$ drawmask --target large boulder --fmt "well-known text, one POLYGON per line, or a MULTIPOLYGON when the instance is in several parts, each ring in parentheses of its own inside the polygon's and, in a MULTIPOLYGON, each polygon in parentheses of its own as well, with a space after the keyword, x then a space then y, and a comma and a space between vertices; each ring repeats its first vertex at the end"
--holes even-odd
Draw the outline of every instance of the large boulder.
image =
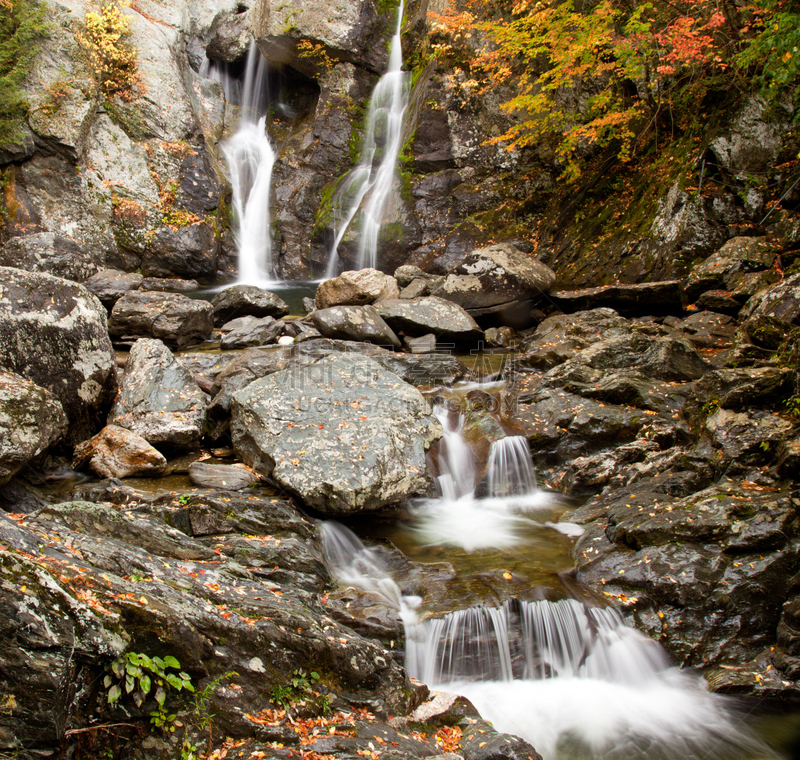
POLYGON ((677 280, 632 284, 619 284, 569 291, 550 292, 548 300, 558 309, 567 313, 579 312, 599 308, 610 308, 629 315, 650 315, 664 312, 677 314, 682 312, 686 304, 683 283, 677 280))
POLYGON ((315 310, 309 317, 317 329, 324 337, 336 339, 345 339, 368 342, 380 345, 399 349, 402 345, 396 335, 372 306, 362 306, 343 305, 315 310))
POLYGON ((5 484, 27 464, 45 451, 64 436, 67 430, 67 418, 59 401, 48 391, 17 375, 0 371, 0 485, 5 484))
POLYGON ((140 435, 130 430, 114 425, 108 425, 96 435, 87 441, 82 442, 74 449, 72 467, 78 469, 87 467, 98 476, 104 478, 122 478, 134 476, 159 476, 167 466, 167 459, 140 435))
POLYGON ((207 396, 201 391, 190 372, 178 361, 161 341, 153 339, 139 339, 132 348, 126 366, 120 393, 109 416, 109 424, 126 428, 139 434, 151 444, 159 444, 176 448, 191 448, 198 445, 204 428, 207 403, 207 396))
POLYGON ((0 250, 0 265, 13 267, 30 271, 46 272, 65 279, 81 282, 95 274, 104 265, 104 253, 101 249, 91 246, 84 246, 70 238, 47 232, 12 238, 0 250))
POLYGON ((289 308, 285 302, 274 294, 252 285, 234 285, 218 293, 212 300, 215 325, 220 326, 233 319, 244 316, 263 317, 269 316, 279 318, 289 313, 289 308))
POLYGON ((345 515, 396 503, 428 489, 425 453, 442 431, 421 393, 368 358, 345 354, 325 357, 314 365, 277 372, 254 382, 233 396, 231 428, 234 446, 240 457, 264 476, 268 476, 309 505, 328 515, 345 515))
POLYGON ((425 298, 388 300, 375 304, 376 311, 396 333, 402 331, 411 335, 421 335, 432 333, 442 340, 467 341, 476 341, 482 339, 483 332, 473 318, 459 305, 437 297, 423 297, 425 298))
POLYGON ((117 301, 124 295, 130 291, 139 289, 145 279, 141 273, 129 273, 114 269, 104 269, 97 272, 83 282, 84 286, 91 292, 98 297, 109 313, 117 301))
POLYGON ((117 390, 115 355, 107 332, 105 310, 96 297, 81 285, 43 273, 29 273, 10 268, 0 268, 0 366, 18 374, 47 389, 59 400, 69 421, 68 441, 73 443, 89 437, 102 427, 117 390))
POLYGON ((378 301, 398 298, 400 293, 397 281, 391 276, 370 267, 362 270, 352 271, 346 271, 337 277, 324 281, 318 286, 315 297, 315 301, 317 309, 326 309, 333 306, 342 305, 361 305, 370 304, 378 301))
POLYGON ((503 243, 474 251, 448 275, 444 282, 433 291, 432 295, 448 299, 470 310, 496 307, 516 301, 530 299, 547 293, 557 278, 550 268, 510 244, 503 243))
POLYGON ((249 348, 274 343, 282 333, 284 328, 284 323, 268 316, 260 318, 249 316, 243 316, 232 320, 221 327, 223 335, 220 344, 221 349, 225 350, 249 348))
POLYGON ((191 278, 213 278, 217 268, 217 243, 213 228, 204 221, 182 226, 163 225, 157 229, 144 250, 141 261, 141 269, 144 275, 158 277, 168 277, 172 275, 191 278))
POLYGON ((180 347, 188 343, 205 340, 210 336, 213 329, 213 306, 205 301, 190 298, 180 293, 132 291, 127 293, 116 302, 112 310, 108 324, 108 330, 111 335, 122 338, 150 337, 159 339, 171 346, 180 347))

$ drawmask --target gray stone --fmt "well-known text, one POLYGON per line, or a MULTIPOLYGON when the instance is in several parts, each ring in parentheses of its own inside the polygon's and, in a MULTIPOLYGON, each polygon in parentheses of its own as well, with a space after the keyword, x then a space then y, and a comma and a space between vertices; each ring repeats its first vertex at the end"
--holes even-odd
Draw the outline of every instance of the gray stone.
POLYGON ((186 280, 175 278, 166 278, 146 277, 141 281, 140 290, 185 293, 192 292, 199 289, 199 283, 195 280, 186 280))
POLYGON ((443 276, 428 273, 416 266, 410 265, 404 265, 397 268, 393 274, 398 283, 399 287, 404 288, 408 287, 412 282, 418 279, 437 285, 443 281, 443 276))
POLYGON ((395 332, 403 331, 415 335, 433 333, 441 340, 471 341, 480 340, 483 336, 483 332, 474 320, 465 310, 456 304, 440 298, 428 297, 408 300, 402 299, 381 302, 375 305, 377 312, 395 332))
POLYGON ((108 323, 108 331, 114 337, 150 337, 162 340, 169 345, 178 347, 209 338, 213 329, 213 306, 207 302, 189 298, 181 294, 152 291, 153 292, 131 291, 122 296, 114 305, 108 323))
POLYGON ((196 222, 185 226, 176 227, 165 225, 157 228, 153 237, 148 242, 141 257, 141 270, 144 275, 160 278, 174 276, 189 278, 211 278, 216 274, 218 249, 213 228, 205 222, 196 222))
POLYGON ((761 411, 738 412, 726 409, 719 409, 706 420, 706 428, 710 435, 715 446, 721 448, 726 459, 749 464, 763 464, 772 462, 777 450, 792 428, 792 423, 775 414, 761 411))
POLYGON ((610 308, 622 313, 633 315, 664 313, 681 313, 686 305, 683 283, 677 280, 647 283, 610 285, 571 291, 554 291, 549 294, 551 301, 558 309, 570 313, 599 308, 610 308))
POLYGON ((429 281, 422 278, 416 278, 399 293, 399 298, 406 299, 410 299, 422 297, 430 295, 430 285, 429 281))
POLYGON ((120 393, 109 416, 109 424, 126 428, 139 434, 151 444, 158 444, 178 448, 191 448, 197 446, 203 432, 208 397, 200 389, 192 376, 161 341, 153 339, 139 339, 132 348, 126 366, 120 393))
POLYGON ((748 304, 745 311, 747 317, 766 316, 776 318, 788 323, 800 325, 800 272, 775 285, 764 293, 754 296, 748 304))
POLYGON ((284 323, 268 316, 260 318, 249 316, 243 316, 226 323, 221 329, 223 336, 219 347, 224 350, 249 348, 274 343, 283 332, 284 323))
POLYGON ((278 296, 255 286, 245 285, 234 285, 218 293, 212 300, 214 315, 214 321, 217 326, 222 325, 234 318, 243 316, 264 317, 268 316, 279 318, 289 313, 289 308, 278 296))
POLYGON ((103 427, 106 414, 116 393, 116 360, 106 327, 106 312, 97 298, 81 285, 43 273, 28 273, 14 268, 0 268, 0 366, 21 375, 51 392, 60 402, 69 421, 67 440, 73 443, 89 437, 103 427))
POLYGON ((242 465, 236 465, 210 464, 202 462, 193 462, 188 469, 189 478, 194 485, 199 487, 233 491, 241 490, 259 481, 258 476, 248 468, 242 465))
POLYGON ((84 246, 72 239, 51 233, 39 233, 31 235, 12 238, 0 250, 0 266, 8 266, 25 270, 43 272, 78 282, 82 282, 96 273, 104 264, 104 252, 100 249, 84 246))
POLYGON ((335 306, 314 311, 309 317, 320 333, 326 338, 363 341, 385 346, 400 348, 401 343, 395 334, 372 306, 335 306))
POLYGON ((436 352, 436 337, 433 333, 414 338, 408 337, 404 338, 404 343, 408 349, 413 354, 430 354, 436 352))
POLYGON ((159 476, 167 467, 167 459, 138 433, 116 425, 108 425, 95 436, 75 447, 73 454, 72 466, 76 469, 87 467, 100 478, 122 478, 140 476, 159 476))
POLYGON ((708 290, 701 294, 697 301, 697 306, 701 309, 727 314, 735 317, 741 309, 742 304, 733 298, 730 291, 720 290, 708 290))
POLYGON ((486 248, 475 250, 447 276, 443 283, 431 291, 432 295, 450 300, 468 309, 483 309, 539 296, 547 293, 555 281, 555 274, 545 265, 510 244, 503 243, 486 248))
POLYGON ((64 437, 67 431, 67 419, 60 402, 47 390, 20 376, 0 371, 0 485, 7 483, 23 468, 64 437))
POLYGON ((346 354, 326 357, 312 366, 281 371, 257 381, 233 395, 231 428, 234 447, 242 459, 317 510, 329 515, 343 515, 383 507, 427 490, 425 453, 442 432, 421 393, 368 358, 346 354))
POLYGON ((315 297, 316 309, 324 309, 339 305, 362 305, 371 304, 378 301, 394 299, 399 297, 399 289, 395 278, 385 274, 375 269, 368 268, 361 270, 344 272, 337 277, 324 281, 318 286, 315 297))
POLYGON ((139 289, 144 279, 140 273, 128 273, 114 269, 103 269, 84 282, 84 286, 91 292, 97 296, 109 312, 117 301, 128 291, 139 289))

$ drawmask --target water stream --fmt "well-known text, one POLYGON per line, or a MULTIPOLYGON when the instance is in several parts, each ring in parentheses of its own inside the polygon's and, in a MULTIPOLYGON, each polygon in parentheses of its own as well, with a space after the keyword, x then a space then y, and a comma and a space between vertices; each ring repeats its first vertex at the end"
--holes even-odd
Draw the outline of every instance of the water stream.
MULTIPOLYGON (((418 598, 405 598, 378 556, 350 530, 332 521, 322 525, 326 562, 333 576, 345 584, 377 593, 399 614, 405 629, 407 671, 434 689, 464 694, 497 730, 513 733, 529 741, 546 760, 652 760, 762 758, 775 756, 745 725, 735 702, 707 691, 702 676, 673 667, 662 647, 625 623, 617 610, 589 605, 569 597, 569 590, 562 585, 555 601, 508 598, 502 603, 472 605, 435 617, 426 616, 418 598)), ((473 451, 463 437, 464 419, 436 409, 445 431, 440 453, 439 497, 413 506, 415 540, 479 552, 489 546, 496 553, 494 560, 532 551, 525 537, 531 524, 545 525, 534 518, 553 509, 552 497, 538 490, 525 439, 514 436, 493 443, 484 478, 486 498, 475 496, 479 472, 473 451)), ((551 529, 554 541, 565 538, 551 529)))
POLYGON ((275 152, 266 131, 266 120, 271 101, 268 83, 269 65, 258 49, 255 41, 251 40, 246 60, 243 78, 233 76, 225 64, 210 61, 201 73, 222 83, 228 101, 239 104, 241 108, 239 125, 234 135, 221 146, 228 168, 232 189, 235 220, 235 237, 238 254, 238 283, 267 287, 279 280, 272 254, 270 215, 270 191, 275 152))
POLYGON ((402 147, 403 121, 408 99, 408 74, 402 70, 401 30, 404 6, 402 0, 399 5, 395 32, 390 44, 388 69, 377 83, 369 105, 364 140, 358 164, 350 173, 338 190, 333 202, 340 216, 335 226, 334 238, 329 256, 326 278, 335 277, 343 267, 337 249, 355 217, 360 212, 360 229, 356 269, 378 266, 378 238, 385 214, 395 195, 394 185, 397 162, 402 147))

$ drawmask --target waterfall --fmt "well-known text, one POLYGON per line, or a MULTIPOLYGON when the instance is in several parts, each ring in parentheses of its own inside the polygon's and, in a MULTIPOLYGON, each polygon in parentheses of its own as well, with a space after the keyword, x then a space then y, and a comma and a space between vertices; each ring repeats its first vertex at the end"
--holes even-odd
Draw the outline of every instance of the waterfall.
POLYGON ((320 526, 325 564, 330 574, 344 585, 351 586, 379 595, 390 608, 397 610, 405 624, 415 624, 417 619, 415 610, 420 601, 418 597, 403 595, 399 587, 389 574, 385 564, 374 549, 367 548, 354 533, 344 526, 334 521, 324 521, 320 526))
POLYGON ((511 436, 492 443, 487 471, 489 497, 479 499, 475 495, 477 473, 472 449, 463 436, 465 417, 461 413, 454 424, 446 408, 436 406, 433 411, 442 424, 444 433, 439 452, 440 477, 436 480, 441 498, 421 500, 415 504, 412 511, 416 519, 415 532, 423 544, 439 544, 460 546, 468 551, 490 548, 502 548, 514 546, 524 538, 525 532, 534 524, 526 514, 551 507, 553 502, 551 495, 538 490, 527 442, 522 436, 511 436))
POLYGON ((742 726, 740 717, 727 699, 707 692, 702 678, 671 667, 662 647, 626 625, 617 610, 586 607, 573 599, 554 602, 508 602, 500 608, 473 607, 406 627, 406 666, 409 674, 435 688, 465 695, 496 729, 526 738, 546 760, 639 760, 643 758, 662 760, 775 757, 742 726))
POLYGON ((398 10, 395 32, 390 44, 388 69, 377 83, 369 105, 364 140, 358 164, 344 181, 334 200, 334 208, 345 208, 344 214, 335 231, 327 268, 326 277, 336 277, 340 267, 338 247, 355 216, 361 210, 361 227, 358 245, 357 269, 378 268, 378 238, 384 215, 392 200, 396 166, 402 145, 403 120, 408 98, 407 74, 402 69, 401 29, 404 5, 401 0, 398 10))
POLYGON ((277 279, 272 253, 269 205, 272 173, 275 157, 275 153, 266 131, 266 120, 270 102, 268 83, 269 64, 259 51, 255 42, 252 38, 246 60, 243 81, 232 75, 226 65, 211 61, 200 73, 222 82, 226 99, 241 106, 241 114, 237 132, 221 146, 229 171, 233 195, 233 206, 236 222, 235 237, 238 253, 238 283, 266 286, 277 279))
POLYGON ((487 470, 489 493, 491 497, 524 496, 532 494, 536 491, 536 479, 530 456, 527 440, 522 436, 509 436, 492 443, 487 470))

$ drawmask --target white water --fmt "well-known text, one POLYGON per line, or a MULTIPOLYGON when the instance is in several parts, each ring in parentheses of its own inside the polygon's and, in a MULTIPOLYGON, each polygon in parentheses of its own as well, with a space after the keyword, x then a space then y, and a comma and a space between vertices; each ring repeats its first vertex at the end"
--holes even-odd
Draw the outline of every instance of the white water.
POLYGON ((426 545, 440 544, 460 547, 469 552, 489 548, 510 548, 524 541, 525 531, 536 524, 525 514, 552 508, 553 496, 537 489, 535 476, 526 440, 518 435, 502 439, 492 444, 487 471, 489 494, 488 498, 476 498, 475 493, 477 475, 473 451, 463 436, 465 418, 463 414, 455 416, 442 407, 434 407, 434 413, 442 424, 444 433, 439 452, 440 476, 436 479, 440 498, 421 500, 412 509, 416 522, 414 530, 419 540, 426 545))
POLYGON ((326 274, 328 278, 337 276, 341 265, 337 249, 347 230, 360 210, 360 229, 357 269, 378 266, 378 238, 385 214, 394 198, 395 170, 402 145, 403 121, 408 99, 407 73, 402 70, 401 29, 404 5, 401 0, 398 10, 395 32, 390 44, 388 69, 377 83, 370 102, 366 124, 366 132, 358 164, 343 183, 334 200, 334 207, 344 209, 344 214, 336 227, 326 274))
POLYGON ((266 131, 266 121, 269 99, 267 91, 268 79, 268 63, 258 50, 255 41, 251 40, 247 56, 243 82, 231 76, 224 65, 209 65, 202 73, 221 82, 228 101, 240 103, 241 109, 240 121, 236 133, 221 146, 228 168, 233 194, 233 206, 235 217, 235 237, 238 253, 238 283, 267 287, 277 280, 270 231, 270 192, 275 153, 266 131))

